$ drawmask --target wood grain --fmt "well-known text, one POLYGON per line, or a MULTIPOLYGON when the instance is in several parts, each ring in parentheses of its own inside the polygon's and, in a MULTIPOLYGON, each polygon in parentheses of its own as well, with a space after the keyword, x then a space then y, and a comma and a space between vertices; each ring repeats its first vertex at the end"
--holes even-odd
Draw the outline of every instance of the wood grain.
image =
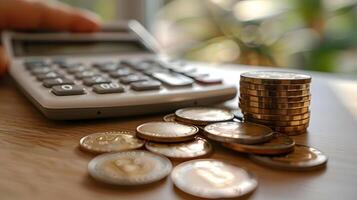
MULTIPOLYGON (((169 178, 145 187, 115 187, 99 183, 90 178, 87 173, 87 163, 95 156, 78 150, 78 143, 80 138, 93 132, 108 131, 121 129, 134 130, 136 126, 148 121, 159 120, 165 115, 142 116, 127 118, 118 118, 94 120, 72 121, 52 121, 45 118, 36 109, 16 88, 13 81, 8 77, 0 78, 0 199, 8 200, 17 199, 84 199, 89 200, 124 199, 150 199, 154 200, 163 199, 167 200, 176 199, 198 199, 180 191, 174 187, 169 178)), ((357 125, 356 120, 351 114, 350 108, 343 104, 332 90, 331 80, 335 78, 320 74, 313 74, 312 95, 313 93, 311 123, 308 134, 294 137, 298 143, 311 145, 326 153, 330 158, 326 169, 308 172, 290 172, 274 170, 260 166, 252 162, 245 156, 223 148, 215 144, 215 152, 211 157, 231 162, 250 170, 257 175, 259 182, 259 188, 253 193, 243 198, 252 199, 335 199, 339 198, 348 199, 356 199, 357 195, 355 188, 357 184, 357 132, 357 125)), ((248 68, 226 67, 224 71, 230 81, 238 82, 239 73, 248 68)), ((237 104, 237 100, 227 103, 227 105, 234 108, 237 104)), ((357 81, 352 81, 357 85, 357 81)))

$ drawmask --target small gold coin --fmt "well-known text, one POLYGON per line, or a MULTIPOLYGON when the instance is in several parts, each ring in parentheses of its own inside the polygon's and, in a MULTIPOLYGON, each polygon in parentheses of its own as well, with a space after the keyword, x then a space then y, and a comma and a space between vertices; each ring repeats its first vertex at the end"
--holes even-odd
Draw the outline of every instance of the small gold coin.
POLYGON ((258 184, 256 177, 252 174, 244 169, 228 163, 212 159, 199 159, 182 163, 175 167, 171 173, 171 177, 176 187, 185 192, 192 195, 203 198, 215 199, 239 197, 254 191, 258 184))
POLYGON ((217 123, 211 124, 204 127, 204 132, 207 137, 213 140, 221 142, 226 142, 246 144, 255 144, 265 142, 269 140, 273 137, 274 133, 272 129, 266 126, 253 123, 245 122, 221 122, 217 123))
POLYGON ((249 145, 236 143, 223 143, 223 146, 239 152, 256 154, 265 155, 274 155, 285 154, 290 152, 294 150, 295 143, 294 140, 284 134, 276 133, 273 138, 269 141, 265 143, 253 145, 249 145))
POLYGON ((116 152, 120 151, 131 150, 140 148, 144 145, 145 141, 140 139, 136 137, 136 133, 132 131, 115 131, 113 132, 103 132, 91 134, 84 137, 80 140, 80 145, 81 149, 94 153, 99 153, 116 152))
POLYGON ((264 108, 267 109, 291 109, 309 107, 310 105, 310 101, 301 102, 293 103, 265 103, 261 102, 249 101, 241 99, 239 99, 239 103, 246 107, 264 108))
POLYGON ((277 121, 293 121, 306 119, 310 117, 310 112, 305 113, 297 115, 271 115, 259 114, 249 113, 245 112, 244 114, 244 118, 247 118, 249 121, 249 118, 260 119, 264 120, 277 121))
POLYGON ((199 137, 194 138, 196 139, 190 141, 179 143, 173 143, 169 144, 161 143, 157 143, 147 142, 145 145, 146 149, 154 153, 160 154, 170 158, 177 159, 189 159, 196 158, 204 156, 208 154, 212 151, 212 147, 211 144, 204 139, 199 137))
POLYGON ((242 81, 255 84, 306 84, 311 82, 311 76, 308 75, 289 72, 275 71, 252 71, 250 72, 242 73, 240 77, 241 77, 241 81, 242 81))
POLYGON ((241 99, 247 101, 252 101, 266 103, 293 103, 309 101, 311 100, 311 96, 310 95, 298 97, 264 97, 247 95, 243 93, 241 93, 240 96, 241 99))
POLYGON ((252 155, 251 158, 254 161, 265 166, 279 169, 290 170, 310 170, 318 168, 325 166, 328 160, 328 157, 318 150, 314 148, 302 145, 295 145, 294 151, 286 155, 274 156, 266 156, 252 155))
POLYGON ((186 108, 180 109, 175 112, 176 118, 176 120, 197 125, 206 125, 210 123, 226 121, 233 120, 234 116, 230 111, 223 109, 216 108, 200 107, 189 107, 191 108, 186 108))
POLYGON ((259 114, 274 115, 297 115, 305 113, 309 111, 309 108, 307 107, 303 108, 287 109, 268 109, 251 107, 245 106, 241 104, 239 104, 240 107, 243 112, 259 114))
POLYGON ((94 158, 94 159, 89 162, 88 167, 89 174, 95 179, 99 181, 111 184, 120 185, 139 185, 151 183, 162 179, 168 175, 172 169, 172 165, 169 159, 165 157, 158 155, 145 151, 136 150, 134 151, 126 151, 117 153, 107 154, 103 154, 94 158))
POLYGON ((254 96, 265 97, 280 97, 278 98, 285 97, 297 97, 310 95, 310 91, 308 90, 290 91, 281 91, 263 90, 252 90, 241 87, 240 89, 240 93, 243 94, 254 96))
POLYGON ((305 125, 308 124, 310 119, 309 118, 307 119, 292 121, 275 121, 263 120, 251 118, 246 118, 245 117, 246 121, 256 123, 265 125, 270 126, 276 126, 280 127, 293 126, 305 125))
POLYGON ((289 84, 285 85, 281 84, 269 84, 271 85, 266 84, 262 85, 263 84, 254 84, 242 81, 240 83, 240 87, 241 87, 252 90, 263 90, 282 91, 294 91, 305 90, 309 90, 310 88, 310 84, 289 84))
POLYGON ((158 142, 180 142, 189 140, 193 139, 199 130, 198 128, 194 126, 186 125, 174 122, 150 122, 141 125, 137 127, 137 137, 151 141, 158 142))

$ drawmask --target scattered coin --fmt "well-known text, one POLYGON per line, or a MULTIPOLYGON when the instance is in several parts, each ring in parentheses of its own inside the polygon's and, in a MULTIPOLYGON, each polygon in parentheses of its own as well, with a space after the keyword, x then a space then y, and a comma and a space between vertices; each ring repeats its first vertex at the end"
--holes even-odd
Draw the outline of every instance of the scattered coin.
POLYGON ((320 151, 314 148, 302 145, 295 145, 294 151, 286 155, 278 156, 267 156, 251 155, 251 159, 256 162, 265 166, 279 169, 288 170, 310 170, 322 167, 326 165, 328 159, 327 156, 320 151))
POLYGON ((141 148, 144 145, 145 141, 140 139, 136 137, 136 133, 132 131, 115 131, 113 132, 103 132, 91 134, 84 137, 80 140, 80 145, 81 149, 94 153, 103 153, 130 150, 141 148))
POLYGON ((240 87, 240 92, 243 94, 254 96, 267 97, 294 97, 305 96, 310 95, 310 91, 308 90, 291 91, 287 91, 281 90, 282 91, 264 90, 252 90, 240 87))
POLYGON ((240 83, 240 87, 241 87, 252 90, 272 90, 281 91, 279 90, 288 91, 305 90, 309 90, 310 88, 310 84, 285 84, 287 85, 281 84, 263 84, 265 85, 259 84, 254 84, 241 81, 240 83))
POLYGON ((169 143, 171 144, 159 143, 147 142, 145 145, 146 149, 154 153, 157 153, 173 159, 189 159, 196 158, 204 156, 208 154, 212 151, 212 147, 211 144, 204 139, 199 137, 194 138, 196 139, 190 141, 179 143, 169 143))
POLYGON ((239 99, 240 104, 241 104, 246 107, 264 108, 267 109, 291 109, 309 107, 310 105, 310 101, 301 102, 293 103, 267 103, 261 102, 249 101, 241 99, 239 99))
POLYGON ((221 122, 217 123, 211 124, 204 127, 204 134, 210 139, 221 142, 226 142, 246 144, 255 144, 265 142, 271 139, 274 134, 273 130, 266 126, 253 123, 245 122, 221 122))
POLYGON ((122 185, 139 185, 151 183, 162 179, 168 175, 172 169, 172 165, 169 159, 165 158, 165 157, 148 152, 146 151, 136 150, 134 151, 126 151, 117 153, 107 154, 103 154, 96 157, 88 163, 88 170, 90 175, 96 180, 111 184, 122 185))
POLYGON ((256 154, 265 155, 274 155, 285 154, 293 151, 294 149, 295 144, 294 140, 284 134, 276 133, 273 138, 269 141, 265 143, 253 145, 249 145, 236 143, 222 143, 223 145, 224 146, 231 149, 239 152, 256 154))
POLYGON ((216 108, 200 107, 189 107, 191 108, 186 108, 180 109, 175 112, 176 118, 176 120, 193 124, 198 125, 206 125, 210 123, 212 123, 226 121, 233 120, 234 116, 230 111, 223 109, 216 108))
POLYGON ((180 142, 189 140, 193 139, 199 130, 197 127, 193 126, 186 125, 174 122, 150 122, 141 125, 137 127, 137 136, 140 138, 156 142, 180 142))
POLYGON ((174 168, 171 174, 172 179, 177 188, 187 193, 198 197, 214 199, 225 198, 230 198, 242 196, 251 192, 258 186, 258 182, 254 175, 242 168, 218 160, 210 159, 200 159, 185 162, 180 164, 174 168))
POLYGON ((303 84, 310 83, 311 81, 311 76, 295 73, 290 72, 274 71, 252 71, 250 72, 242 73, 240 77, 241 77, 241 81, 256 84, 303 84))
POLYGON ((270 115, 260 114, 248 113, 244 113, 244 119, 250 121, 248 120, 252 118, 257 119, 268 120, 275 121, 273 120, 280 121, 293 121, 307 119, 310 117, 310 112, 306 112, 308 113, 305 113, 297 115, 270 115))

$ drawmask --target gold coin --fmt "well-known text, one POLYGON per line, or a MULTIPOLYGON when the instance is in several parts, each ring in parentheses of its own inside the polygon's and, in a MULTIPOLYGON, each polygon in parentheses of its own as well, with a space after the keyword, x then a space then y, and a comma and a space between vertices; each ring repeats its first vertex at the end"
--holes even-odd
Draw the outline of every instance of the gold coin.
POLYGON ((314 169, 319 168, 326 165, 328 159, 326 155, 325 155, 320 151, 314 148, 302 145, 295 145, 294 151, 286 155, 274 156, 266 156, 252 155, 251 158, 254 161, 265 166, 281 169, 288 170, 310 170, 314 169))
POLYGON ((166 122, 176 122, 175 118, 175 114, 173 113, 170 114, 166 115, 163 117, 163 120, 166 122))
POLYGON ((306 119, 310 117, 310 112, 302 113, 304 114, 294 115, 273 115, 257 114, 244 112, 244 118, 252 118, 265 120, 274 121, 293 121, 306 119))
POLYGON ((261 143, 270 140, 274 134, 273 130, 266 126, 253 123, 245 122, 221 122, 217 123, 211 124, 204 127, 204 134, 210 139, 221 142, 227 142, 247 144, 252 144, 261 143))
POLYGON ((248 82, 240 81, 240 87, 241 87, 252 90, 263 90, 282 91, 294 91, 305 90, 309 90, 310 88, 310 84, 287 84, 289 85, 275 84, 271 85, 265 84, 264 85, 258 84, 253 84, 248 82))
POLYGON ((230 111, 223 109, 216 108, 200 107, 189 107, 191 108, 186 108, 180 109, 175 112, 176 118, 176 120, 197 125, 206 125, 210 123, 226 121, 233 120, 234 116, 230 111))
POLYGON ((310 105, 310 101, 301 102, 293 103, 269 103, 250 101, 244 100, 240 98, 239 101, 239 103, 245 106, 252 107, 260 108, 273 109, 289 109, 298 108, 309 107, 310 105))
POLYGON ((115 131, 113 132, 103 132, 91 134, 84 137, 80 140, 80 145, 81 149, 94 153, 99 153, 116 152, 120 151, 131 150, 140 148, 144 145, 145 141, 140 139, 136 137, 136 133, 132 131, 115 131))
POLYGON ((255 84, 306 84, 311 82, 311 76, 307 75, 289 72, 275 71, 250 71, 252 72, 248 72, 240 74, 241 81, 247 82, 255 84))
POLYGON ((273 121, 267 120, 263 120, 251 118, 246 117, 248 118, 245 118, 245 121, 261 124, 269 126, 293 126, 304 125, 309 123, 309 118, 301 120, 291 121, 277 121, 271 120, 273 121))
POLYGON ((243 112, 254 113, 259 114, 276 115, 297 115, 305 113, 309 111, 309 108, 307 107, 303 108, 287 109, 268 109, 251 107, 247 107, 241 104, 239 104, 240 107, 243 112))
POLYGON ((161 143, 157 143, 147 142, 145 145, 146 149, 154 153, 160 154, 170 158, 177 159, 190 159, 195 158, 202 157, 208 154, 212 151, 212 147, 210 143, 208 143, 205 139, 198 137, 194 138, 196 139, 190 141, 179 143, 173 143, 169 144, 161 143))
POLYGON ((171 177, 176 187, 185 192, 192 195, 203 198, 218 199, 240 197, 254 191, 258 184, 258 182, 255 176, 246 170, 231 164, 217 160, 211 159, 199 159, 182 163, 175 167, 171 173, 171 177))
POLYGON ((310 95, 298 97, 269 97, 253 96, 240 93, 240 99, 247 101, 252 101, 266 103, 275 103, 273 104, 282 103, 293 103, 309 101, 311 100, 311 96, 310 95))
POLYGON ((291 91, 280 91, 262 90, 253 90, 247 89, 240 87, 240 93, 243 94, 254 96, 265 97, 298 97, 310 95, 310 91, 309 90, 291 91))
POLYGON ((223 146, 239 152, 256 154, 265 155, 274 155, 285 154, 290 152, 294 150, 295 143, 294 140, 284 134, 276 133, 273 138, 269 141, 265 143, 253 145, 249 145, 236 143, 223 143, 223 146))
POLYGON ((111 184, 120 185, 139 185, 151 183, 162 179, 168 175, 171 171, 172 167, 170 160, 165 157, 145 151, 134 150, 136 151, 126 151, 117 153, 107 154, 103 154, 94 158, 94 159, 89 162, 88 167, 89 174, 95 179, 99 181, 111 184))
POLYGON ((174 122, 150 122, 141 125, 137 127, 137 137, 151 141, 158 142, 180 142, 189 140, 193 139, 199 130, 197 127, 193 126, 186 125, 174 122))

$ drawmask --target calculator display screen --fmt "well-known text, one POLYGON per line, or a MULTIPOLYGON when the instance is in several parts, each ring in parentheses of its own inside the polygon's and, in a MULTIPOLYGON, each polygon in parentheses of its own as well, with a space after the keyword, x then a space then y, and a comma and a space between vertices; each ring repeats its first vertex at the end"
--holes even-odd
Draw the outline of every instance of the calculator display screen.
POLYGON ((151 52, 145 46, 138 41, 132 41, 128 40, 122 41, 44 41, 40 40, 36 41, 26 40, 13 40, 14 52, 15 56, 41 56, 64 55, 83 55, 106 54, 123 54, 140 53, 151 52))

